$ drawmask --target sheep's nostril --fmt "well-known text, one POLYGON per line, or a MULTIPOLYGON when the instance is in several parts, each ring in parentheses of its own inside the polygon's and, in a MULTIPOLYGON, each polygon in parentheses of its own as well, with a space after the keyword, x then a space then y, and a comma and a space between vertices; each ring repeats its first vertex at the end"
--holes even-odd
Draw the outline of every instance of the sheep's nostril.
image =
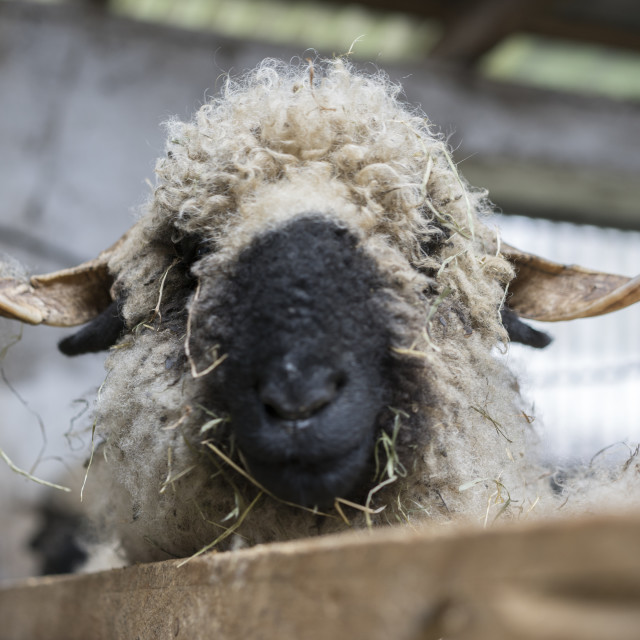
POLYGON ((339 390, 344 384, 343 376, 339 377, 333 374, 319 376, 317 373, 295 379, 284 376, 269 380, 259 387, 259 398, 264 407, 266 414, 273 418, 292 421, 308 419, 318 413, 333 401, 339 390))
POLYGON ((273 418, 288 420, 303 420, 311 417, 329 403, 329 400, 317 400, 311 404, 294 407, 270 400, 263 400, 266 413, 273 418))

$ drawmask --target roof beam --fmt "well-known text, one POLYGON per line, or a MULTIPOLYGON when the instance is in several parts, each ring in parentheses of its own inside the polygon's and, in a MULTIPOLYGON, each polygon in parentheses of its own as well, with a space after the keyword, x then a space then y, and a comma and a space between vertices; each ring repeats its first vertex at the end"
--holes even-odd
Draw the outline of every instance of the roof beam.
MULTIPOLYGON (((440 22, 446 27, 443 37, 432 52, 436 58, 466 62, 467 66, 471 64, 509 33, 516 31, 591 44, 597 44, 640 52, 640 38, 636 30, 618 24, 598 22, 584 18, 564 17, 544 7, 554 3, 544 0, 529 2, 525 0, 460 0, 456 2, 445 2, 436 0, 357 0, 358 4, 377 10, 403 12, 440 22)), ((345 4, 345 0, 325 0, 334 4, 345 4)))
POLYGON ((516 30, 531 17, 532 13, 549 4, 549 0, 481 0, 460 11, 458 15, 448 24, 441 39, 430 52, 430 58, 449 61, 468 67, 476 63, 478 59, 497 44, 506 36, 516 30))
POLYGON ((640 36, 636 30, 621 28, 598 23, 594 23, 564 19, 550 15, 539 14, 532 17, 531 21, 522 26, 522 31, 533 34, 593 44, 603 45, 615 48, 621 48, 640 52, 640 36))

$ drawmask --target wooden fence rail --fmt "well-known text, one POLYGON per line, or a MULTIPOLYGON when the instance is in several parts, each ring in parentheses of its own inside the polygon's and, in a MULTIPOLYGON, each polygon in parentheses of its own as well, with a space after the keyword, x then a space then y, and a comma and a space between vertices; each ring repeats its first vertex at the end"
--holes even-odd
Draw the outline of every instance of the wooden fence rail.
POLYGON ((0 590, 0 637, 13 639, 189 638, 244 639, 262 638, 435 640, 439 638, 484 640, 517 639, 636 640, 640 635, 640 519, 639 515, 512 525, 490 530, 381 530, 261 546, 246 550, 205 555, 179 567, 176 560, 87 575, 34 579, 0 590))

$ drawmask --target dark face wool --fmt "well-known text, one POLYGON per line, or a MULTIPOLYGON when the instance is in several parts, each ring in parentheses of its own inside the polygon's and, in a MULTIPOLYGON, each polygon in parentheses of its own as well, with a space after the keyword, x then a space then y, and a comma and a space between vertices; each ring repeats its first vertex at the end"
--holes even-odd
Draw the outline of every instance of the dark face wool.
POLYGON ((348 497, 370 468, 378 415, 389 400, 390 356, 389 322, 381 302, 383 281, 370 258, 357 248, 357 239, 345 229, 318 216, 304 216, 277 230, 261 235, 240 255, 213 309, 206 301, 196 307, 192 316, 192 343, 194 351, 204 353, 209 345, 216 342, 228 357, 217 376, 209 380, 211 397, 224 398, 237 444, 255 478, 279 498, 307 506, 332 504, 336 497, 348 497))

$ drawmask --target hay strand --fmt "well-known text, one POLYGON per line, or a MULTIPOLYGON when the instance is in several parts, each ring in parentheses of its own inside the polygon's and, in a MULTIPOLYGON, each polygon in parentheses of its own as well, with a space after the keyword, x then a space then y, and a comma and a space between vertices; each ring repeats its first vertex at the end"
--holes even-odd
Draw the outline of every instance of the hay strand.
POLYGON ((89 460, 86 471, 84 477, 80 492, 80 501, 83 501, 84 490, 87 482, 89 473, 94 456, 95 448, 95 438, 96 422, 95 419, 92 426, 91 441, 91 451, 89 460))
POLYGON ((263 492, 260 492, 249 505, 234 524, 225 530, 221 535, 189 557, 180 562, 177 566, 181 567, 188 563, 191 560, 205 553, 216 546, 225 539, 235 532, 242 524, 247 516, 251 511, 263 494, 263 492))
POLYGON ((38 484, 59 490, 66 492, 71 492, 70 488, 43 480, 24 470, 17 466, 12 461, 2 449, 0 449, 0 456, 13 472, 26 478, 38 484))
POLYGON ((227 464, 246 479, 258 488, 264 493, 275 500, 283 504, 290 506, 315 514, 324 516, 330 518, 335 518, 335 516, 313 509, 291 502, 280 499, 268 490, 262 485, 246 471, 232 460, 211 442, 205 442, 204 444, 223 460, 227 464))

